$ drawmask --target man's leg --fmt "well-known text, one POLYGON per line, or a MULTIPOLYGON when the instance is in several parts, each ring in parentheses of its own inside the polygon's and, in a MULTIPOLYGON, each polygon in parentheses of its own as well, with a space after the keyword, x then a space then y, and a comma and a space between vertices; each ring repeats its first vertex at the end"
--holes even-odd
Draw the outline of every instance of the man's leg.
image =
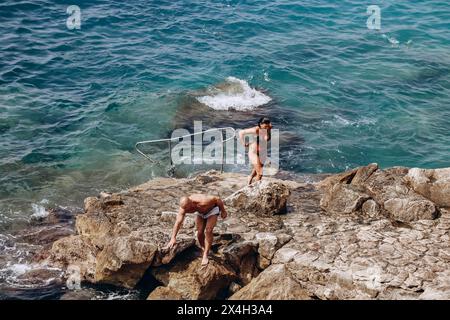
POLYGON ((206 226, 206 220, 201 217, 197 215, 196 219, 197 235, 198 240, 201 248, 202 248, 203 251, 205 247, 205 235, 204 231, 206 226))
POLYGON ((213 231, 217 221, 218 217, 218 215, 213 215, 207 219, 205 231, 205 246, 203 254, 202 262, 202 266, 207 265, 208 263, 208 254, 213 242, 213 231))

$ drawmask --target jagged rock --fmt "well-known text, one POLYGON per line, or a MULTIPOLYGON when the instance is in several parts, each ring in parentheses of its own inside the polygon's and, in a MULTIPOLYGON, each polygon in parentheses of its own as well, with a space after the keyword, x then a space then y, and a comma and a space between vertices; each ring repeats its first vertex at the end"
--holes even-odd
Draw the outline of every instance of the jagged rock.
POLYGON ((258 275, 257 263, 258 255, 258 242, 252 241, 243 241, 241 242, 237 242, 223 248, 221 253, 225 258, 228 264, 235 270, 236 274, 240 280, 244 285, 250 282, 254 277, 258 275))
POLYGON ((436 193, 433 185, 438 181, 445 182, 445 173, 413 172, 407 168, 398 167, 382 170, 374 164, 340 174, 328 176, 323 179, 307 177, 303 180, 286 182, 265 177, 263 181, 246 188, 246 176, 233 173, 207 173, 200 178, 184 179, 156 179, 124 192, 87 199, 85 213, 77 216, 76 226, 77 234, 54 242, 47 262, 59 266, 78 266, 83 281, 110 283, 131 288, 149 271, 163 284, 149 295, 149 299, 209 299, 224 298, 231 293, 233 299, 307 299, 311 297, 325 299, 433 299, 448 297, 450 290, 450 253, 448 246, 450 227, 450 212, 443 207, 445 203, 444 194, 436 193), (181 229, 175 248, 163 249, 170 236, 176 214, 179 196, 199 192, 220 195, 223 199, 232 194, 226 203, 229 216, 227 220, 219 220, 214 232, 214 242, 208 269, 200 270, 199 250, 195 246, 195 236, 191 221, 181 229), (289 195, 287 214, 272 215, 285 209, 289 195), (422 174, 427 176, 427 181, 418 179, 422 174))
POLYGON ((364 216, 366 216, 370 218, 379 218, 383 215, 383 211, 381 207, 377 202, 372 199, 367 199, 369 200, 365 201, 361 207, 361 210, 364 216))
POLYGON ((263 269, 267 268, 271 263, 273 257, 275 253, 278 249, 292 238, 291 236, 284 234, 275 235, 274 233, 262 232, 264 233, 256 233, 255 238, 258 243, 258 254, 259 252, 258 261, 258 268, 263 269))
POLYGON ((61 270, 48 268, 44 265, 31 265, 33 267, 23 273, 19 273, 15 280, 19 282, 21 286, 31 288, 29 287, 50 286, 62 286, 63 282, 61 277, 62 273, 61 270))
MULTIPOLYGON (((156 268, 152 270, 153 276, 167 288, 163 290, 164 294, 175 291, 180 294, 182 298, 187 300, 208 299, 214 299, 220 291, 227 288, 236 277, 234 271, 226 266, 222 261, 215 261, 215 259, 210 259, 209 264, 202 269, 201 264, 201 259, 197 258, 187 263, 179 262, 173 266, 156 268)), ((155 295, 150 295, 151 298, 155 298, 155 295)))
POLYGON ((141 238, 134 235, 129 236, 113 238, 97 256, 97 260, 95 276, 95 281, 100 282, 118 284, 128 288, 132 288, 138 283, 142 276, 151 264, 158 249, 158 248, 152 241, 146 241, 141 238))
POLYGON ((242 286, 236 283, 237 282, 232 282, 229 287, 229 293, 232 294, 236 293, 237 292, 242 289, 242 286))
POLYGON ((182 300, 184 299, 181 293, 176 290, 175 288, 169 287, 159 286, 151 292, 147 298, 147 300, 182 300))
POLYGON ((290 194, 290 189, 282 183, 273 181, 262 180, 244 188, 236 192, 227 199, 226 203, 231 206, 238 208, 242 212, 249 213, 253 213, 259 216, 268 216, 276 214, 285 213, 288 198, 290 194))
POLYGON ((95 212, 98 211, 102 211, 103 209, 103 205, 101 201, 96 197, 89 197, 85 199, 84 202, 85 213, 95 212))
MULTIPOLYGON (((85 213, 77 216, 75 224, 77 235, 54 243, 48 262, 60 266, 76 265, 80 266, 82 280, 97 283, 107 283, 132 289, 143 276, 148 268, 167 265, 180 253, 193 246, 196 240, 192 229, 195 225, 193 216, 187 216, 177 239, 177 244, 170 250, 164 248, 169 240, 176 217, 178 200, 181 196, 195 192, 207 185, 208 191, 215 187, 219 190, 227 190, 229 195, 240 186, 245 187, 245 177, 238 175, 231 175, 228 181, 218 172, 210 172, 191 179, 182 180, 170 179, 158 179, 120 194, 111 194, 103 193, 98 197, 90 197, 85 200, 85 213)), ((228 206, 230 214, 229 219, 224 221, 220 220, 215 230, 218 235, 234 235, 245 234, 254 228, 257 232, 278 228, 280 222, 270 216, 259 217, 257 223, 251 227, 247 226, 248 217, 254 213, 237 204, 233 207, 228 206)), ((232 249, 223 253, 233 267, 234 277, 245 284, 258 274, 256 263, 258 257, 257 244, 238 244, 245 240, 237 240, 232 236, 234 246, 244 249, 232 258, 232 249)), ((269 180, 268 182, 258 184, 248 196, 257 197, 266 213, 280 212, 286 205, 289 188, 278 182, 269 180)), ((216 246, 228 247, 229 241, 216 241, 216 246)))
POLYGON ((98 250, 91 242, 90 239, 84 236, 75 235, 60 239, 53 244, 50 255, 50 259, 52 263, 66 268, 70 266, 76 266, 79 270, 81 279, 93 282, 95 281, 96 257, 98 250))
POLYGON ((274 254, 277 249, 278 239, 273 233, 259 233, 257 234, 256 235, 256 240, 258 241, 259 245, 258 249, 258 253, 268 259, 271 260, 274 254))
POLYGON ((375 172, 369 177, 364 185, 367 193, 379 204, 385 209, 392 218, 404 222, 409 222, 421 219, 433 219, 437 217, 438 211, 437 207, 433 203, 411 189, 405 184, 404 177, 409 172, 407 168, 396 167, 384 170, 379 170, 375 172))
POLYGON ((274 257, 272 261, 275 264, 285 264, 292 261, 294 258, 299 252, 299 251, 294 249, 283 247, 276 252, 274 257))
POLYGON ((433 202, 438 206, 443 207, 450 207, 450 168, 440 169, 426 169, 412 168, 404 178, 415 191, 433 202))
POLYGON ((309 295, 297 281, 293 277, 284 264, 274 264, 265 270, 255 278, 246 286, 230 297, 230 300, 307 300, 311 299, 309 295))
POLYGON ((355 173, 351 180, 351 184, 354 185, 364 185, 366 182, 372 175, 374 173, 379 169, 378 164, 374 163, 373 163, 366 166, 357 168, 355 173))
POLYGON ((415 197, 409 197, 407 198, 395 198, 389 199, 384 202, 384 208, 392 215, 390 216, 399 221, 407 222, 414 221, 421 219, 435 219, 438 213, 437 209, 434 204, 430 201, 423 199, 415 199, 415 197))
POLYGON ((85 236, 90 238, 93 243, 98 247, 102 248, 107 241, 109 235, 112 230, 113 226, 107 216, 101 212, 94 213, 89 213, 83 214, 78 216, 76 220, 75 226, 77 234, 85 236))
POLYGON ((321 208, 328 212, 335 214, 339 214, 340 213, 345 214, 349 214, 357 212, 361 209, 365 201, 371 198, 366 194, 360 191, 352 185, 342 184, 336 184, 325 190, 325 192, 320 203, 321 208))
POLYGON ((332 175, 322 180, 317 183, 317 187, 324 190, 332 188, 335 184, 347 184, 360 185, 364 183, 374 172, 378 170, 378 166, 375 162, 366 166, 360 167, 341 173, 332 175))
POLYGON ((45 222, 49 224, 54 224, 61 223, 70 222, 74 219, 74 215, 79 212, 74 212, 68 209, 60 207, 56 207, 54 208, 50 208, 48 211, 49 215, 45 218, 45 222))
POLYGON ((435 204, 409 188, 405 182, 405 177, 408 172, 407 168, 398 167, 385 170, 379 170, 377 164, 372 164, 365 167, 356 168, 347 172, 326 178, 317 185, 323 190, 324 194, 321 200, 321 208, 333 214, 360 214, 368 216, 372 218, 383 215, 385 213, 393 219, 404 222, 409 222, 424 219, 435 219, 438 214, 438 210, 435 204))
POLYGON ((177 239, 177 244, 171 249, 167 249, 160 244, 162 243, 166 244, 166 241, 159 243, 158 250, 155 254, 154 260, 152 262, 152 266, 158 266, 167 264, 171 262, 178 254, 195 245, 195 241, 194 237, 181 234, 177 239))
MULTIPOLYGON (((94 283, 101 282, 121 286, 132 289, 142 277, 146 270, 152 265, 158 265, 169 263, 178 253, 195 244, 194 238, 181 233, 178 242, 171 250, 163 249, 170 237, 172 222, 160 222, 159 216, 155 214, 151 215, 143 211, 139 203, 129 203, 125 204, 122 195, 113 195, 100 198, 86 198, 85 203, 85 214, 77 216, 76 225, 77 235, 71 238, 64 238, 54 243, 49 260, 54 264, 66 266, 75 265, 81 267, 81 279, 94 283)), ((134 199, 126 199, 130 202, 134 199)))

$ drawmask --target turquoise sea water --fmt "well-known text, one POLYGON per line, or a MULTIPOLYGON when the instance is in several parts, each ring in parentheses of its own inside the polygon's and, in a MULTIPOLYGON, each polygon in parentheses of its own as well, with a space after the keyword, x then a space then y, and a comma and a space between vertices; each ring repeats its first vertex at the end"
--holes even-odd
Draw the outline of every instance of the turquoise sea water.
POLYGON ((190 127, 193 120, 203 120, 207 126, 234 125, 238 127, 255 122, 260 115, 270 115, 275 126, 290 137, 282 149, 281 167, 286 170, 311 173, 335 172, 375 161, 384 167, 398 165, 426 167, 450 167, 450 6, 447 0, 335 1, 316 0, 300 1, 291 0, 131 1, 74 1, 81 9, 81 30, 70 30, 66 27, 67 1, 27 1, 3 0, 0 6, 0 231, 4 232, 25 225, 32 214, 39 214, 42 208, 57 205, 79 207, 83 198, 103 190, 117 190, 142 182, 166 171, 152 167, 134 151, 134 142, 168 136, 175 127, 190 127), (366 25, 368 4, 381 7, 381 30, 369 30, 366 25), (252 91, 271 98, 269 103, 252 105, 253 110, 238 110, 247 102, 255 102, 252 91), (240 86, 234 96, 227 77, 234 77, 240 86), (197 97, 213 97, 211 106, 200 105, 197 97), (235 104, 235 109, 221 110, 229 105, 235 104))

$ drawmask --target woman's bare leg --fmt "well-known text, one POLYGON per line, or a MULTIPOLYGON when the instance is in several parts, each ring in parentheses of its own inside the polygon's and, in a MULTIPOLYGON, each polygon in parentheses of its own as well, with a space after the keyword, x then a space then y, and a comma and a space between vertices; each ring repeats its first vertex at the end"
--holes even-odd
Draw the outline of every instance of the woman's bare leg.
POLYGON ((248 178, 248 185, 251 185, 252 182, 254 177, 256 176, 256 170, 253 168, 251 173, 249 177, 248 178))
POLYGON ((263 175, 263 166, 259 160, 259 158, 256 164, 255 162, 254 168, 256 169, 254 169, 256 173, 255 181, 260 181, 262 179, 263 175))

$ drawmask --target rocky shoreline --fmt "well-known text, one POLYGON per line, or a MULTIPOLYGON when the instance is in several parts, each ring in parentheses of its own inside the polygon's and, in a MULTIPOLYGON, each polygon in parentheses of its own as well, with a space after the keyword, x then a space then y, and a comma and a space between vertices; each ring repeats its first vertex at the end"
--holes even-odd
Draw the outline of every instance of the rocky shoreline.
POLYGON ((75 234, 63 237, 38 254, 39 262, 62 269, 77 268, 83 281, 95 284, 105 284, 128 288, 144 284, 149 290, 148 299, 450 299, 450 293, 450 169, 423 170, 398 167, 381 170, 375 163, 343 173, 312 179, 290 176, 289 180, 268 178, 250 187, 246 187, 246 178, 243 174, 210 172, 200 174, 190 179, 159 178, 121 193, 103 194, 85 199, 85 212, 76 216, 75 234), (220 220, 216 228, 211 262, 205 270, 200 270, 200 253, 195 241, 195 225, 192 217, 187 218, 179 235, 177 244, 172 250, 165 250, 176 214, 179 196, 199 192, 220 195, 224 200, 231 216, 225 220, 220 220))

